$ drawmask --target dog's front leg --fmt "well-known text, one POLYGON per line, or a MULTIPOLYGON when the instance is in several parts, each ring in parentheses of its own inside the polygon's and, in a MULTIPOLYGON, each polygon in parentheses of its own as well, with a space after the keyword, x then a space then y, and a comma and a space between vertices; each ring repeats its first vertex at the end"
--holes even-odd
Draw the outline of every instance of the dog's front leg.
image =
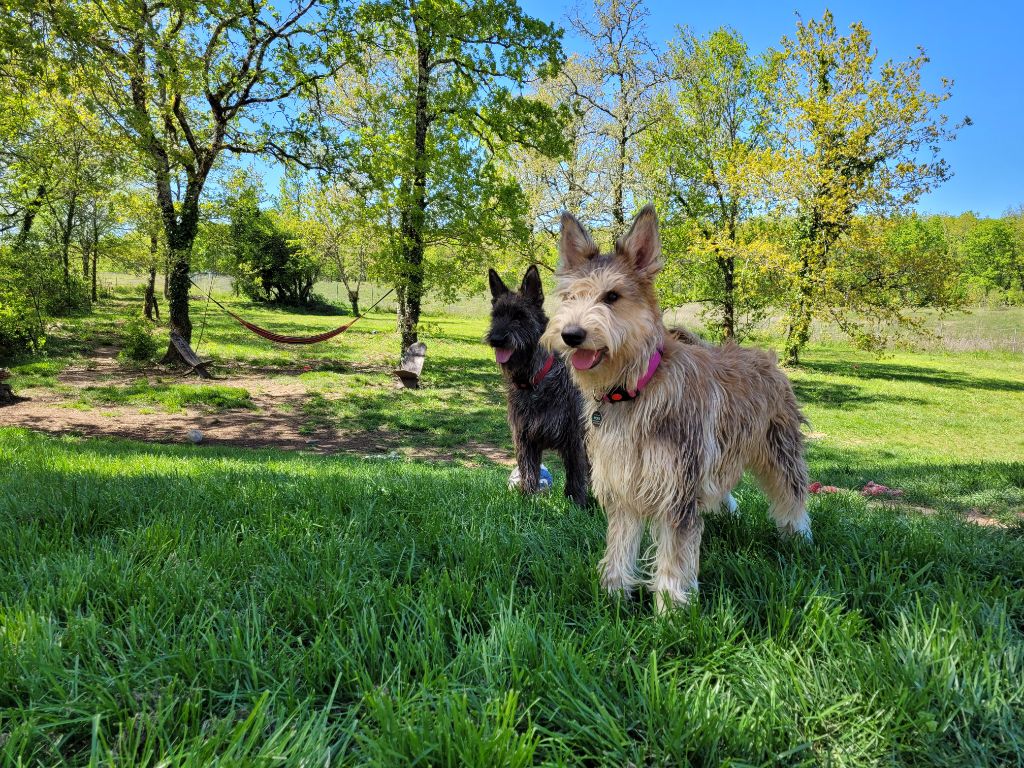
POLYGON ((652 533, 656 546, 656 558, 653 578, 650 586, 654 596, 656 610, 662 614, 674 605, 684 605, 697 593, 698 584, 700 544, 703 528, 703 521, 697 510, 695 501, 690 501, 660 517, 652 526, 652 533))
POLYGON ((589 463, 585 449, 581 441, 580 443, 562 451, 561 453, 566 472, 565 495, 581 507, 586 507, 590 475, 589 463))
POLYGON ((527 440, 520 440, 517 449, 517 460, 520 476, 519 490, 524 494, 531 495, 538 491, 542 449, 537 445, 527 440))
POLYGON ((639 581, 636 568, 636 563, 644 530, 644 521, 634 515, 619 503, 604 504, 608 523, 605 554, 599 565, 602 587, 610 593, 621 593, 628 596, 639 581))

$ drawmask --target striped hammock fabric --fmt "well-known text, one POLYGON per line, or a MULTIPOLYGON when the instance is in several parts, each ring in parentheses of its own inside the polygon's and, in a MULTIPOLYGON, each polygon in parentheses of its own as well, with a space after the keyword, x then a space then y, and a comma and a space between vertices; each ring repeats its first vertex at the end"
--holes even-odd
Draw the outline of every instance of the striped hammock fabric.
POLYGON ((275 343, 299 345, 319 343, 330 339, 346 331, 353 323, 348 323, 326 332, 311 336, 289 336, 278 334, 247 321, 230 311, 223 309, 227 314, 253 333, 265 339, 275 343))

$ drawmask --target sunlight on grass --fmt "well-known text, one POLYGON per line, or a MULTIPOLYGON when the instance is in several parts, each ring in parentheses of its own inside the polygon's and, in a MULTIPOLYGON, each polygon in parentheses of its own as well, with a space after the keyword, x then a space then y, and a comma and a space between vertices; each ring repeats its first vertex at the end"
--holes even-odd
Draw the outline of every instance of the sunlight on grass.
POLYGON ((255 408, 249 393, 245 388, 217 385, 156 384, 140 381, 124 386, 87 386, 78 390, 76 405, 87 406, 100 404, 107 405, 142 406, 157 405, 170 412, 180 411, 189 406, 196 406, 213 411, 241 408, 255 408))

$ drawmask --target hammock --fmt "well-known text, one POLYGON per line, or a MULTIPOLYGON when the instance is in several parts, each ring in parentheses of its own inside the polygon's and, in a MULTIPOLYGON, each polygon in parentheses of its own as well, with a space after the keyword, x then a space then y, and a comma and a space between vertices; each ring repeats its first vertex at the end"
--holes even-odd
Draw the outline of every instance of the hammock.
MULTIPOLYGON (((211 293, 207 291, 207 298, 212 301, 223 311, 244 327, 256 335, 275 343, 299 345, 314 344, 328 340, 346 331, 357 321, 364 316, 365 312, 358 315, 348 323, 323 333, 310 336, 292 336, 282 335, 256 325, 242 318, 228 309, 223 304, 213 297, 211 293)), ((366 312, 371 310, 395 290, 391 289, 381 296, 366 312)), ((202 291, 200 287, 190 280, 193 286, 202 291)))

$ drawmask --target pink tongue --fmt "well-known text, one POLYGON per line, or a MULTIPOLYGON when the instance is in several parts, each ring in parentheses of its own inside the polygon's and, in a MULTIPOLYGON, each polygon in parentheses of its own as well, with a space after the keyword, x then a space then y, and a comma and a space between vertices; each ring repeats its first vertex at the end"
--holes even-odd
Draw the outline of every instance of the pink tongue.
POLYGON ((596 363, 600 354, 600 350, 578 349, 573 353, 571 362, 574 368, 578 370, 586 370, 592 368, 596 363))
POLYGON ((495 358, 499 364, 506 364, 511 357, 513 352, 511 349, 503 348, 495 348, 495 358))

